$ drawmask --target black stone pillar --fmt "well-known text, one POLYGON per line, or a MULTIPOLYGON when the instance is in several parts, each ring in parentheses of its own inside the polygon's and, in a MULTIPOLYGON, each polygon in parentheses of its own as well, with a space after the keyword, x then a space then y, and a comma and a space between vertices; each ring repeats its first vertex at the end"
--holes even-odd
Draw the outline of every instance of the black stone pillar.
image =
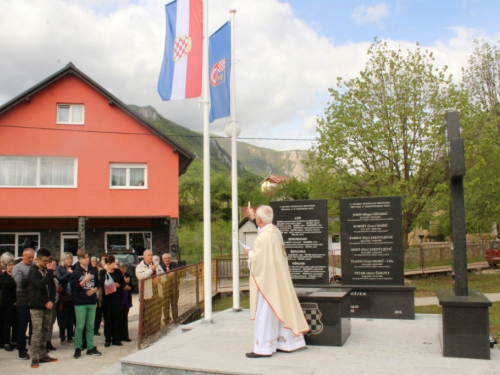
POLYGON ((485 359, 490 359, 489 336, 489 319, 488 310, 492 304, 481 292, 472 289, 468 290, 466 239, 464 199, 463 178, 465 174, 464 142, 460 135, 458 112, 451 112, 446 114, 448 157, 448 175, 450 183, 450 205, 451 235, 453 250, 453 262, 455 277, 455 285, 454 290, 448 289, 438 289, 436 292, 439 302, 442 307, 442 317, 439 335, 444 357, 451 357, 485 359))
POLYGON ((460 138, 459 117, 458 112, 450 112, 446 114, 447 137, 449 148, 449 166, 448 168, 450 180, 450 213, 451 235, 453 250, 453 263, 455 275, 455 296, 468 296, 467 261, 466 236, 464 199, 463 180, 465 173, 465 160, 463 139, 460 138))

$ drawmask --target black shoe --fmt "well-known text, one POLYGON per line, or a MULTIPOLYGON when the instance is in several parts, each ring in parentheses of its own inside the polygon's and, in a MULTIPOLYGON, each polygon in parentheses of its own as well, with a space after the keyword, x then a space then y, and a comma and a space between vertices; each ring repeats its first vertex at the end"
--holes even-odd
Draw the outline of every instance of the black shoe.
POLYGON ((87 351, 87 355, 101 356, 102 354, 102 353, 98 351, 96 347, 95 347, 91 349, 88 349, 87 351))
POLYGON ((251 358, 270 357, 273 355, 263 355, 257 354, 253 352, 249 352, 251 353, 246 353, 246 357, 251 358))
POLYGON ((100 331, 95 331, 94 334, 96 336, 100 336, 102 335, 98 332, 100 331))
POLYGON ((113 342, 112 345, 115 346, 123 346, 123 343, 120 341, 116 342, 113 342))
POLYGON ((9 344, 5 346, 5 350, 9 352, 13 351, 15 347, 14 345, 10 344, 9 344))
POLYGON ((40 358, 39 362, 41 363, 45 363, 56 362, 57 360, 57 358, 53 358, 49 356, 44 356, 46 357, 40 358))
POLYGON ((29 360, 30 358, 29 354, 26 352, 24 353, 19 354, 18 359, 21 360, 29 360))
POLYGON ((107 341, 105 343, 105 347, 110 347, 111 343, 107 341))
POLYGON ((32 368, 38 368, 39 366, 39 360, 37 359, 33 359, 31 365, 32 368))
POLYGON ((122 339, 123 342, 132 342, 132 340, 128 338, 126 339, 122 339))
POLYGON ((51 343, 51 341, 47 341, 46 347, 47 351, 53 351, 57 350, 51 343))
POLYGON ((75 352, 73 357, 76 359, 80 358, 81 354, 81 349, 75 349, 75 352))

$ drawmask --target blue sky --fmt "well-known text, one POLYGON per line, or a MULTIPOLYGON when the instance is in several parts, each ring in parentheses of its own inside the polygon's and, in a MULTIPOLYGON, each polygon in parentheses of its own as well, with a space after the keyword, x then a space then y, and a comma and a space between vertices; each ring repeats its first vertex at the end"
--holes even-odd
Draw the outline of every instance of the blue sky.
MULTIPOLYGON (((391 48, 414 49, 416 42, 434 54, 436 67, 447 65, 456 82, 460 81, 461 71, 473 49, 473 40, 478 39, 500 47, 500 0, 243 0, 209 0, 209 31, 213 32, 229 19, 229 10, 236 9, 236 95, 237 119, 241 128, 241 138, 286 138, 286 140, 247 140, 257 145, 278 150, 308 149, 312 143, 293 139, 315 139, 317 118, 323 114, 329 100, 328 89, 335 86, 337 77, 355 78, 365 66, 367 50, 375 36, 386 41, 391 48)), ((82 71, 126 103, 144 106, 151 105, 163 116, 195 131, 203 130, 203 118, 198 99, 170 102, 162 102, 156 89, 162 59, 165 33, 164 7, 167 1, 159 0, 0 0, 0 67, 0 103, 4 103, 72 62, 82 71)), ((222 136, 228 119, 219 119, 212 124, 209 131, 222 136)))
POLYGON ((444 40, 453 37, 454 33, 450 28, 459 26, 467 28, 473 28, 483 31, 487 34, 497 34, 499 29, 500 1, 496 0, 421 0, 375 1, 351 0, 347 1, 335 0, 281 0, 281 2, 290 4, 296 16, 303 20, 320 34, 330 38, 335 44, 340 44, 370 40, 376 36, 380 39, 388 38, 401 40, 418 41, 422 44, 429 44, 440 39, 444 40), (368 9, 372 9, 372 17, 367 16, 360 20, 355 18, 355 14, 368 14, 368 9))

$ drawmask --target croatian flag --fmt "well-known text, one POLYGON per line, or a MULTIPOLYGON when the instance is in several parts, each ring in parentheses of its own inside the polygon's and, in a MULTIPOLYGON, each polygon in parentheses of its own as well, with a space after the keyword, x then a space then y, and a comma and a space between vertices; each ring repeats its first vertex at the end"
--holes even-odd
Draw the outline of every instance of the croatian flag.
POLYGON ((231 23, 227 22, 209 38, 209 76, 210 88, 211 108, 209 118, 210 123, 219 118, 230 116, 230 83, 231 61, 231 23))
POLYGON ((164 55, 158 83, 158 92, 163 100, 177 100, 201 96, 202 84, 203 22, 203 11, 202 0, 175 0, 165 6, 166 18, 167 22, 164 55))

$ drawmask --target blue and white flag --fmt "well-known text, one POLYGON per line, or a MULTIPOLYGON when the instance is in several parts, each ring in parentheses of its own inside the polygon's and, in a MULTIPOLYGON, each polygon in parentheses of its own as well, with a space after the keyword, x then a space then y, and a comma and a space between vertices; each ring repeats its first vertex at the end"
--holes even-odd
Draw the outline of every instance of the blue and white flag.
POLYGON ((211 107, 209 118, 211 124, 216 119, 230 116, 230 82, 231 60, 231 23, 227 22, 209 38, 209 79, 210 85, 211 107))

